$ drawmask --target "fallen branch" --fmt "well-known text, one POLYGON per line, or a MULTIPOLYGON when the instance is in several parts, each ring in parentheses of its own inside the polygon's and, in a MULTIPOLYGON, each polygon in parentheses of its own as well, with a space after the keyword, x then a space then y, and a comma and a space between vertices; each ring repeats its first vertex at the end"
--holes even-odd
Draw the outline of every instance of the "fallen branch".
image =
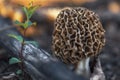
MULTIPOLYGON (((25 66, 25 68, 27 72, 33 79, 34 80, 87 80, 84 77, 80 76, 77 75, 68 69, 64 64, 59 61, 55 59, 48 53, 42 49, 40 49, 36 47, 31 44, 28 44, 24 46, 23 54, 25 66)), ((0 18, 0 45, 4 47, 5 49, 10 51, 12 56, 14 56, 18 57, 18 55, 20 51, 21 43, 15 39, 8 36, 8 34, 12 34, 19 35, 21 34, 15 29, 11 23, 11 21, 3 18, 1 16, 0 18)))

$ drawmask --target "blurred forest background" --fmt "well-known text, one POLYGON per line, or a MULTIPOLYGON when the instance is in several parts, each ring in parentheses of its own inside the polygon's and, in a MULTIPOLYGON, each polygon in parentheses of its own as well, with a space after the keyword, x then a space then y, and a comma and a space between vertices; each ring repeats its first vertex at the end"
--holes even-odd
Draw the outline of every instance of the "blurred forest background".
MULTIPOLYGON (((100 19, 104 28, 106 31, 106 44, 103 50, 101 55, 100 55, 102 67, 106 77, 106 80, 120 80, 120 61, 119 63, 120 57, 120 0, 33 0, 33 5, 40 5, 40 9, 39 7, 31 19, 32 21, 36 21, 37 22, 37 26, 31 27, 27 32, 27 33, 26 37, 31 39, 31 38, 39 42, 41 47, 47 51, 51 53, 51 43, 52 37, 51 37, 54 25, 54 21, 60 10, 66 7, 85 7, 96 12, 100 17, 100 19)), ((7 18, 8 18, 14 22, 15 20, 24 21, 25 18, 24 15, 23 11, 21 9, 21 5, 27 6, 30 0, 0 0, 0 16, 7 18)), ((6 53, 6 49, 3 49, 1 46, 0 48, 0 54, 6 53)), ((17 29, 22 33, 23 33, 23 30, 19 27, 16 26, 17 29)), ((0 59, 0 65, 4 64, 2 61, 1 56, 0 59)))

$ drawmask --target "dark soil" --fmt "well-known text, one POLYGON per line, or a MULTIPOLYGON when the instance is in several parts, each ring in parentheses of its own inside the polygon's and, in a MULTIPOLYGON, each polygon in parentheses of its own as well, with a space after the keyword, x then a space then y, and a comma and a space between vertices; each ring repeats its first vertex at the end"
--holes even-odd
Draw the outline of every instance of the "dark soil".
POLYGON ((120 37, 117 36, 113 38, 111 37, 107 38, 106 46, 105 47, 103 51, 103 54, 101 56, 101 61, 103 69, 103 71, 104 71, 106 76, 106 80, 120 80, 120 61, 119 63, 120 59, 120 42, 119 44, 120 40, 120 37))

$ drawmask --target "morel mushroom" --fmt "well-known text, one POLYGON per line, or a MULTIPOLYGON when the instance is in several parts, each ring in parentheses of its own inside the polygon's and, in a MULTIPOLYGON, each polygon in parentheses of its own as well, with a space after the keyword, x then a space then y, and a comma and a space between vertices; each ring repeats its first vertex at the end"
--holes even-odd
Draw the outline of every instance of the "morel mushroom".
MULTIPOLYGON (((105 40, 104 35, 105 31, 104 30, 97 14, 92 11, 89 10, 85 8, 79 7, 75 8, 67 8, 62 10, 58 15, 56 19, 55 24, 53 35, 53 39, 52 46, 54 55, 64 62, 68 64, 73 64, 74 66, 78 65, 78 63, 84 60, 88 60, 86 59, 89 58, 93 56, 97 56, 98 55, 105 44, 105 40)), ((86 63, 83 64, 87 65, 86 63)))

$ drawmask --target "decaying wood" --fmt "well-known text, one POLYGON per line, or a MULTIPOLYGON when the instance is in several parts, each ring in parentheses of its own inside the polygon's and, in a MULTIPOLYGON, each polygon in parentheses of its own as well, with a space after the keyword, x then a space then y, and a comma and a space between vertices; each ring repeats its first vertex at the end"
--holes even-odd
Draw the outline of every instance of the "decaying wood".
MULTIPOLYGON (((42 77, 42 80, 88 80, 84 78, 84 77, 76 75, 76 74, 71 71, 61 62, 52 57, 51 55, 42 49, 40 49, 36 47, 31 44, 28 44, 24 46, 23 54, 24 58, 25 68, 27 72, 33 79, 34 80, 41 80, 42 77)), ((18 55, 20 51, 21 43, 15 39, 8 36, 8 34, 11 34, 20 35, 19 31, 18 33, 17 31, 13 26, 10 20, 5 19, 0 17, 0 45, 2 46, 10 52, 8 54, 12 53, 10 54, 13 56, 19 57, 18 56, 18 55), (9 30, 8 28, 9 26, 9 30)))

